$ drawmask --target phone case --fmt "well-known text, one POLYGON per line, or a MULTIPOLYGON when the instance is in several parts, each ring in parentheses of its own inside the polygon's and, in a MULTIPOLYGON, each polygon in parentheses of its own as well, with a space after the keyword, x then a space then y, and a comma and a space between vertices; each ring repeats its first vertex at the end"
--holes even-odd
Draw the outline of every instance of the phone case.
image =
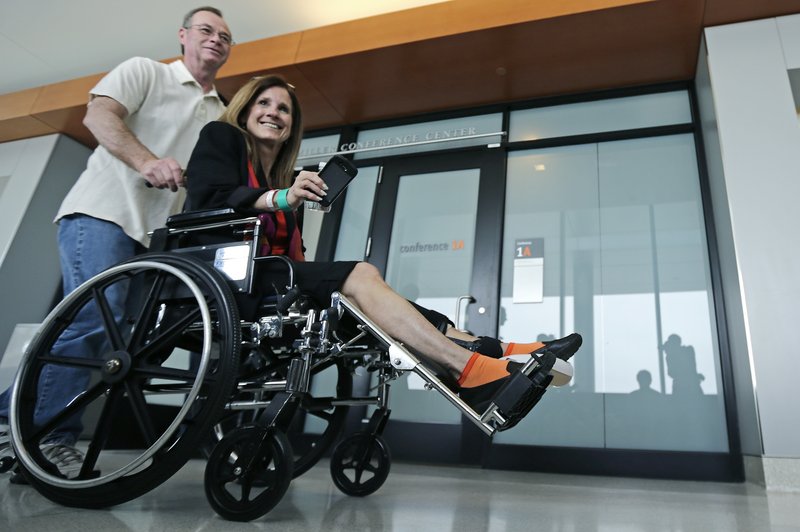
POLYGON ((357 175, 358 170, 350 161, 339 155, 334 155, 328 162, 323 169, 319 172, 319 176, 323 179, 328 187, 327 194, 319 203, 322 207, 327 207, 333 203, 341 194, 349 183, 357 175))

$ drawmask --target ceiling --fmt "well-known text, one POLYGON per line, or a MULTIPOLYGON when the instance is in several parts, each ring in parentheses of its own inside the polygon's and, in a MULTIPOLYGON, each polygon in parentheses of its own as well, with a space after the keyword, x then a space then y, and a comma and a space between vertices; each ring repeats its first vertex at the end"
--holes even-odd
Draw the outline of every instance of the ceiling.
MULTIPOLYGON (((799 13, 799 0, 491 0, 415 1, 245 0, 220 0, 213 3, 222 10, 238 43, 218 78, 217 88, 228 97, 251 76, 269 71, 282 73, 296 86, 308 130, 498 103, 693 79, 704 27, 799 13)), ((0 65, 7 75, 0 79, 0 142, 59 131, 91 146, 94 140, 81 124, 87 93, 98 77, 77 78, 106 71, 128 56, 139 55, 162 59, 177 56, 176 21, 198 2, 178 0, 156 4, 150 0, 114 4, 114 20, 125 20, 113 25, 86 24, 95 15, 110 20, 109 3, 98 0, 47 1, 29 0, 4 7, 0 23, 0 45, 5 46, 0 65), (41 11, 49 14, 41 23, 30 24, 41 11), (61 80, 73 80, 46 87, 41 86, 61 80), (142 15, 158 10, 158 16, 142 15)))
POLYGON ((129 57, 140 56, 158 59, 179 55, 177 30, 185 13, 201 5, 211 5, 221 10, 237 42, 242 43, 355 19, 441 2, 442 0, 150 0, 125 1, 114 0, 0 0, 0 73, 0 95, 29 88, 107 71, 129 57))

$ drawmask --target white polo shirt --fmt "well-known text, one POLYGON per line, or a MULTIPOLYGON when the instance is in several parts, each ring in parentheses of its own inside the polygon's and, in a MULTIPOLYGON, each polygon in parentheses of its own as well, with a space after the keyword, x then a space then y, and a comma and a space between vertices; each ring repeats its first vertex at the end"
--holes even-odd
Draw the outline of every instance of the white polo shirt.
MULTIPOLYGON (((215 89, 205 94, 181 60, 166 64, 137 56, 122 63, 104 77, 89 93, 95 95, 111 97, 129 110, 125 122, 136 137, 157 157, 172 157, 185 168, 203 125, 220 117, 225 108, 215 89)), ((168 189, 147 188, 143 176, 112 155, 103 146, 98 146, 88 160, 87 167, 64 200, 56 216, 56 221, 69 214, 81 213, 112 222, 120 226, 129 236, 147 246, 149 242, 148 232, 163 226, 167 217, 181 210, 185 196, 185 191, 172 192, 168 189)))

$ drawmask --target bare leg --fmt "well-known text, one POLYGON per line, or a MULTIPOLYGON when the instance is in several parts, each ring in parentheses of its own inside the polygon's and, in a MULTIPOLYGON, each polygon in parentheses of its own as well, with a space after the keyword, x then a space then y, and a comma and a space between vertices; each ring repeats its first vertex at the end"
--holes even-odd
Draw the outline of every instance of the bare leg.
MULTIPOLYGON (((521 364, 487 356, 481 353, 474 353, 460 346, 437 329, 405 299, 391 289, 384 281, 375 267, 367 263, 358 263, 342 285, 341 292, 354 301, 366 315, 390 336, 412 348, 425 358, 442 366, 457 380, 460 398, 476 412, 486 409, 511 377, 512 371, 521 364)), ((513 407, 508 407, 509 421, 515 423, 535 405, 544 389, 531 384, 521 392, 517 389, 513 407)), ((553 366, 556 354, 547 352, 545 356, 550 358, 548 370, 553 366)))
POLYGON ((385 282, 376 268, 368 263, 359 263, 345 281, 342 287, 342 293, 353 300, 363 312, 388 334, 395 339, 409 346, 421 354, 445 367, 455 378, 459 377, 473 353, 452 342, 432 325, 405 299, 391 289, 385 282))

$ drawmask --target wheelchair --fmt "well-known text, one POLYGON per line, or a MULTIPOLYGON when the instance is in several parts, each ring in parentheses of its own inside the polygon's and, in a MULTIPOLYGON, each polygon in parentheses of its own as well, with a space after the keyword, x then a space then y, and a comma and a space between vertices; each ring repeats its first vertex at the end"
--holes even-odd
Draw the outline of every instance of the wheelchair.
POLYGON ((572 376, 571 366, 548 351, 530 359, 508 381, 484 412, 476 412, 455 393, 452 381, 405 346, 392 339, 344 295, 334 292, 329 308, 314 308, 295 284, 291 261, 284 257, 257 257, 260 221, 225 209, 178 214, 154 234, 150 251, 101 272, 70 294, 48 315, 26 351, 12 388, 10 416, 11 442, 23 475, 41 494, 62 506, 102 508, 127 502, 157 487, 205 449, 204 489, 210 506, 226 520, 249 521, 265 515, 282 499, 292 479, 315 465, 330 449, 330 471, 335 486, 349 496, 366 496, 378 490, 388 478, 391 464, 390 451, 381 434, 390 414, 389 395, 392 382, 408 371, 418 375, 488 436, 511 427, 539 401, 555 377, 563 384, 572 376), (48 365, 61 365, 87 383, 84 390, 48 420, 35 417, 41 377, 48 365), (48 439, 62 425, 77 422, 84 426, 80 446, 86 454, 79 472, 64 475, 44 452, 48 439), (101 325, 87 341, 93 348, 64 354, 73 338, 72 327, 89 316, 101 325), (374 408, 365 428, 342 438, 348 409, 357 405, 374 408), (362 394, 353 393, 353 374, 371 371, 376 386, 362 394), (273 287, 271 295, 256 294, 256 277, 273 287))

